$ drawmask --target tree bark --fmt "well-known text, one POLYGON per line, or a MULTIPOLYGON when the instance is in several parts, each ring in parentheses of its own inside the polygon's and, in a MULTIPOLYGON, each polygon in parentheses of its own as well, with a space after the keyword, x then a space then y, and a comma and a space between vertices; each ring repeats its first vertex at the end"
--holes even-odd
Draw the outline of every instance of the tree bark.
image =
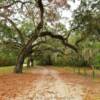
POLYGON ((28 58, 27 63, 27 68, 33 67, 34 63, 33 65, 33 56, 31 54, 28 58))
POLYGON ((25 57, 24 54, 25 53, 21 54, 20 55, 17 62, 15 69, 15 73, 22 73, 23 65, 25 57))
POLYGON ((34 32, 32 33, 31 37, 27 43, 26 43, 22 49, 18 58, 15 70, 16 73, 22 73, 23 64, 25 59, 28 55, 32 53, 32 43, 39 37, 45 36, 48 35, 52 37, 52 38, 56 38, 62 41, 62 43, 66 46, 67 46, 77 52, 77 48, 67 42, 66 41, 62 36, 56 35, 55 35, 50 32, 46 33, 48 32, 41 32, 41 30, 43 27, 43 18, 44 10, 42 2, 42 0, 38 0, 36 1, 40 10, 40 21, 34 32))
POLYGON ((15 73, 22 73, 23 65, 25 59, 28 55, 32 53, 32 44, 38 37, 43 26, 43 18, 44 10, 42 2, 42 0, 37 0, 37 3, 40 10, 40 21, 34 32, 33 32, 31 37, 27 43, 22 49, 19 55, 15 69, 15 73))

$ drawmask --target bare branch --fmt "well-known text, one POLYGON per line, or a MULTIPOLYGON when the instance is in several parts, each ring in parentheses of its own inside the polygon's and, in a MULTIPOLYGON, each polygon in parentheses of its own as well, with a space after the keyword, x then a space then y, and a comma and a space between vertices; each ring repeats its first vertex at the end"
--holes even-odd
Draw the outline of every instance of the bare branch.
POLYGON ((16 42, 10 41, 3 41, 3 43, 2 44, 6 46, 8 46, 6 47, 13 49, 11 48, 15 49, 20 50, 18 49, 22 48, 22 44, 16 42))
POLYGON ((75 45, 78 46, 78 44, 86 39, 87 38, 83 37, 79 39, 75 42, 75 45))
POLYGON ((66 46, 72 49, 76 52, 77 52, 77 48, 73 45, 68 43, 66 40, 66 38, 64 38, 64 37, 60 35, 56 35, 51 32, 45 31, 47 32, 42 32, 40 36, 42 37, 43 36, 49 36, 53 38, 55 38, 61 40, 62 43, 66 46))
POLYGON ((23 33, 18 29, 16 25, 10 18, 6 18, 12 25, 17 32, 20 38, 22 44, 25 44, 25 39, 24 41, 23 33))

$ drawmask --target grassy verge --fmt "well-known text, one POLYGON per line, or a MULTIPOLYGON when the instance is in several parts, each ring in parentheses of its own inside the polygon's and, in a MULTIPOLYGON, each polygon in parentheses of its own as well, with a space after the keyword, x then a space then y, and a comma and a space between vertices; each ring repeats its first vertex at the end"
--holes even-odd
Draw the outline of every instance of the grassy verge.
POLYGON ((78 67, 64 66, 60 66, 60 67, 54 66, 55 69, 59 69, 60 71, 60 68, 62 68, 66 70, 68 72, 74 73, 80 75, 84 76, 85 77, 91 78, 92 79, 96 82, 100 82, 100 70, 96 70, 95 68, 95 75, 93 74, 93 70, 89 68, 83 67, 78 67))
MULTIPOLYGON (((11 73, 15 72, 14 71, 14 67, 16 66, 1 66, 0 69, 0 75, 11 73)), ((26 72, 27 70, 27 69, 25 66, 23 69, 23 72, 26 72)), ((32 70, 30 69, 28 69, 28 70, 32 70)))
POLYGON ((12 73, 14 69, 14 66, 5 66, 3 67, 4 66, 0 67, 0 75, 10 73, 12 73))

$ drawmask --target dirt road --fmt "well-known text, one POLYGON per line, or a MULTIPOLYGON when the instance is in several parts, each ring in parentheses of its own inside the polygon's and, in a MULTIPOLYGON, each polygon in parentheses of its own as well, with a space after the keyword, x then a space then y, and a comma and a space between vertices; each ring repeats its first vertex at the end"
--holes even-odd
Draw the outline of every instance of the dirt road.
POLYGON ((39 73, 40 75, 40 79, 36 81, 36 83, 33 82, 33 88, 31 85, 31 88, 27 89, 29 90, 24 91, 24 94, 19 96, 20 97, 16 97, 15 100, 83 100, 83 94, 84 96, 83 87, 80 85, 75 85, 74 87, 72 83, 67 83, 69 84, 64 83, 63 79, 62 81, 59 75, 59 71, 58 73, 57 71, 50 68, 40 68, 42 69, 38 69, 32 72, 32 73, 37 74, 39 73), (35 88, 34 85, 34 84, 36 84, 35 88))

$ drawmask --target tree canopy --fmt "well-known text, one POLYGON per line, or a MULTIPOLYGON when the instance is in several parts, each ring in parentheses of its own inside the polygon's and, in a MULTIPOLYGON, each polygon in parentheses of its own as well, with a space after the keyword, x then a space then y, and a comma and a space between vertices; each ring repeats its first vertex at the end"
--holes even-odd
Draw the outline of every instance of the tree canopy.
MULTIPOLYGON (((95 45, 98 45, 100 41, 100 6, 100 1, 98 0, 82 0, 80 1, 80 5, 72 12, 72 18, 73 19, 69 20, 68 19, 67 16, 63 17, 61 12, 70 10, 71 7, 70 2, 73 2, 73 4, 77 1, 75 0, 26 0, 1 0, 0 3, 0 44, 4 47, 9 48, 9 50, 13 50, 13 51, 18 53, 18 57, 16 66, 15 71, 16 73, 22 72, 22 66, 26 58, 35 57, 40 52, 44 52, 48 50, 52 51, 53 52, 59 52, 64 55, 68 55, 64 52, 66 52, 69 54, 73 52, 76 56, 77 53, 79 59, 79 55, 80 56, 82 60, 83 58, 87 61, 87 57, 86 60, 84 56, 86 52, 90 52, 94 49, 90 49, 94 41, 95 41, 95 45), (68 21, 70 25, 69 30, 66 26, 67 23, 68 25, 68 21), (87 48, 87 44, 90 45, 89 50, 87 48), (58 43, 55 41, 59 41, 58 43)), ((99 49, 98 48, 95 50, 99 52, 99 49)), ((89 60, 91 58, 91 52, 90 54, 89 60)))

